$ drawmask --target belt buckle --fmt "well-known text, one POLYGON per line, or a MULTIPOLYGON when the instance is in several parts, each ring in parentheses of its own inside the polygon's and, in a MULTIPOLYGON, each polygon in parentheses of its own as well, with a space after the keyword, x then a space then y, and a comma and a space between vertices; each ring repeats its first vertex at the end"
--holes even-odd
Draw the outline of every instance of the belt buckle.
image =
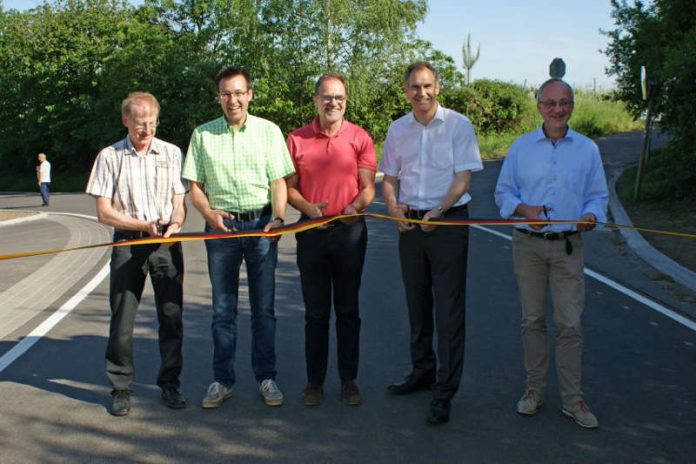
POLYGON ((552 238, 556 235, 554 233, 550 232, 544 232, 542 238, 545 240, 554 239, 552 238))

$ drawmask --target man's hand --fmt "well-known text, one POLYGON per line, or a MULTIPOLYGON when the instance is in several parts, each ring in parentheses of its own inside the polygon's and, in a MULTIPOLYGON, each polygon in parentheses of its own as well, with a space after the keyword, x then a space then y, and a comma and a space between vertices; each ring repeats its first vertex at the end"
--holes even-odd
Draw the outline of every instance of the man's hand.
POLYGON ((230 214, 224 211, 209 209, 203 215, 208 225, 216 231, 221 232, 232 232, 232 229, 227 228, 224 223, 224 219, 234 219, 233 215, 230 214))
MULTIPOLYGON (((540 221, 544 219, 548 219, 548 213, 552 209, 545 206, 539 206, 527 205, 522 203, 517 206, 515 212, 515 216, 521 217, 529 221, 540 221), (546 217, 542 219, 542 213, 546 217)), ((542 228, 547 224, 529 224, 530 227, 537 230, 542 228)))
MULTIPOLYGON (((405 214, 408 210, 408 206, 403 204, 396 204, 398 205, 388 207, 388 212, 390 216, 397 218, 405 218, 405 214)), ((412 230, 415 226, 412 223, 400 221, 395 221, 396 226, 399 232, 404 232, 412 230)))
MULTIPOLYGON (((357 208, 351 203, 350 203, 343 209, 342 214, 350 215, 351 214, 357 214, 358 212, 357 208)), ((340 221, 346 224, 353 224, 357 221, 359 217, 357 216, 353 216, 355 217, 345 218, 341 218, 340 221)))
MULTIPOLYGON (((284 226, 284 221, 279 218, 276 218, 271 221, 264 227, 263 232, 268 232, 272 230, 284 226)), ((281 234, 276 236, 271 236, 265 238, 271 242, 276 242, 280 240, 281 234)))
POLYGON ((581 221, 585 222, 589 222, 592 224, 586 224, 580 223, 576 224, 577 231, 581 232, 593 230, 596 226, 596 218, 594 214, 590 213, 585 213, 580 219, 581 221))
POLYGON ((159 222, 157 221, 151 221, 146 223, 144 231, 150 235, 152 237, 158 237, 162 236, 161 229, 159 226, 159 222))
MULTIPOLYGON (((436 219, 441 217, 440 209, 436 207, 427 212, 423 217, 423 221, 428 221, 432 219, 436 219)), ((419 224, 422 231, 428 233, 434 231, 437 226, 433 225, 419 224)))

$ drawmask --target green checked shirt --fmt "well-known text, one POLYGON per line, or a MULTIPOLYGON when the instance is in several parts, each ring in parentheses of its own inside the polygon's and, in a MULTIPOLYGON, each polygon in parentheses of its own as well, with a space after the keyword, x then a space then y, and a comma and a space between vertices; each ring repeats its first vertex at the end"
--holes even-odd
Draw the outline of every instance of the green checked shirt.
POLYGON ((248 114, 245 124, 235 133, 229 125, 224 116, 197 127, 193 132, 182 172, 182 177, 191 181, 203 184, 211 207, 216 210, 243 212, 259 209, 271 202, 270 181, 286 177, 294 172, 293 164, 280 129, 272 122, 248 114))

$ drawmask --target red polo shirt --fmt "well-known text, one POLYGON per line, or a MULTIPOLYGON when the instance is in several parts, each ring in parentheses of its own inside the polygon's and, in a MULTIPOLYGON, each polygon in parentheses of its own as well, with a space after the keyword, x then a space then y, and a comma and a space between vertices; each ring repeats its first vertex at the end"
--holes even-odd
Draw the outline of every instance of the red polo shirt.
POLYGON ((358 168, 376 171, 376 160, 374 147, 371 138, 366 131, 344 119, 338 132, 331 137, 319 129, 319 118, 315 117, 311 124, 294 131, 288 136, 287 143, 295 168, 300 192, 307 201, 314 203, 328 202, 323 214, 329 215, 338 214, 355 199, 359 192, 358 168))

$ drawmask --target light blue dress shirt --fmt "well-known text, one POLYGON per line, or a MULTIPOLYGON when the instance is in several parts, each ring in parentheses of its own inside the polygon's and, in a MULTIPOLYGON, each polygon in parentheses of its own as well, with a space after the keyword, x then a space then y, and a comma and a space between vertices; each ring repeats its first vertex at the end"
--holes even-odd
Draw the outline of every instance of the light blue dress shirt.
MULTIPOLYGON (((606 222, 606 213, 608 194, 605 176, 598 147, 591 139, 569 129, 565 137, 553 143, 540 128, 516 139, 509 149, 500 172, 495 192, 495 200, 500 210, 501 217, 505 219, 511 218, 520 219, 512 216, 519 203, 535 206, 545 206, 549 209, 548 220, 576 220, 586 213, 593 213, 598 222, 606 222)), ((544 227, 541 231, 556 232, 576 230, 576 224, 553 224, 544 227)), ((529 226, 519 226, 531 230, 529 226)), ((547 219, 542 214, 540 219, 547 219)))

